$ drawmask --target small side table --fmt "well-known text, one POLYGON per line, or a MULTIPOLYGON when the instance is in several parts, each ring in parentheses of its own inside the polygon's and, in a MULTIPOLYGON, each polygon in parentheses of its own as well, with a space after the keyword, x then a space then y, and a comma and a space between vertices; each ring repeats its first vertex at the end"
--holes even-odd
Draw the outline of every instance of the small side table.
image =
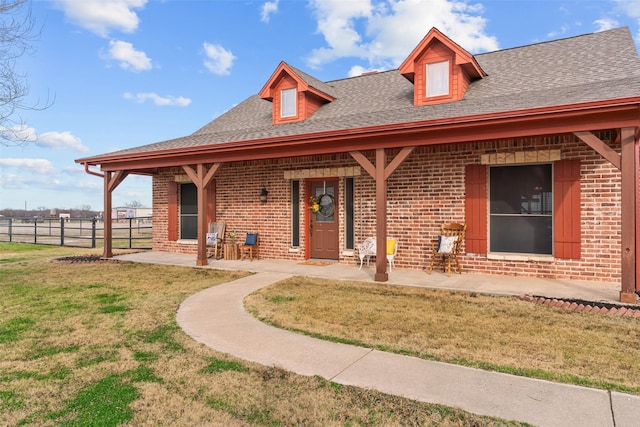
POLYGON ((228 244, 224 244, 224 259, 227 260, 238 260, 239 258, 239 246, 241 246, 237 243, 226 243, 228 244))

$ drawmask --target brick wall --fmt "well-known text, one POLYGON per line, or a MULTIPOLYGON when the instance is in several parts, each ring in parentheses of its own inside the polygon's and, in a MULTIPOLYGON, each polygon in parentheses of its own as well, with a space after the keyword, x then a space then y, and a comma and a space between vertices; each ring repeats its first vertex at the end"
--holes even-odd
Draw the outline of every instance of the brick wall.
MULTIPOLYGON (((482 142, 446 146, 419 146, 388 179, 388 236, 399 239, 399 249, 395 264, 400 268, 422 269, 429 263, 430 239, 437 235, 442 222, 464 222, 464 168, 466 164, 478 164, 482 154, 505 153, 539 150, 560 150, 562 159, 581 159, 582 258, 578 260, 555 259, 544 262, 495 260, 483 255, 467 254, 460 259, 463 269, 470 272, 530 276, 578 280, 620 281, 621 212, 619 171, 584 144, 571 135, 482 142)), ((236 229, 242 241, 247 231, 257 231, 260 235, 260 254, 264 258, 304 260, 306 201, 304 179, 300 180, 301 229, 299 251, 291 249, 291 200, 290 181, 284 179, 284 171, 319 168, 359 166, 347 153, 260 161, 226 163, 216 174, 217 198, 217 219, 227 223, 227 232, 236 229), (268 203, 262 205, 259 200, 260 190, 264 187, 269 190, 268 203)), ((167 242, 167 182, 184 173, 180 168, 164 171, 153 178, 154 250, 196 253, 196 245, 167 242)), ((354 226, 356 243, 375 234, 375 182, 362 169, 362 175, 354 177, 354 226)), ((340 247, 344 249, 344 178, 340 178, 340 247)), ((356 264, 357 256, 347 256, 341 252, 341 262, 356 264)), ((367 157, 374 163, 374 152, 366 152, 367 157)), ((389 150, 388 162, 398 152, 389 150)), ((604 133, 599 136, 604 140, 611 137, 604 133)), ((621 147, 611 144, 618 152, 621 147)))

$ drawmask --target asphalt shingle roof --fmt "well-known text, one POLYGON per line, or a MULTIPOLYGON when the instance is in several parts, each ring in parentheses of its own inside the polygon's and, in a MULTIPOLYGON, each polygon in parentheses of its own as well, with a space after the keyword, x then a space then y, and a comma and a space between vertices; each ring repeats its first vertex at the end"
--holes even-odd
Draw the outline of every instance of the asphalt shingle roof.
POLYGON ((487 75, 482 79, 472 82, 461 101, 425 106, 413 106, 413 84, 403 77, 398 70, 393 70, 323 83, 300 70, 294 69, 310 85, 336 98, 333 102, 324 105, 309 118, 302 122, 272 125, 272 104, 255 94, 189 136, 123 150, 109 155, 141 153, 163 150, 330 131, 343 131, 354 128, 469 116, 487 113, 495 113, 613 99, 640 96, 640 59, 629 31, 627 27, 477 55, 476 60, 487 75))

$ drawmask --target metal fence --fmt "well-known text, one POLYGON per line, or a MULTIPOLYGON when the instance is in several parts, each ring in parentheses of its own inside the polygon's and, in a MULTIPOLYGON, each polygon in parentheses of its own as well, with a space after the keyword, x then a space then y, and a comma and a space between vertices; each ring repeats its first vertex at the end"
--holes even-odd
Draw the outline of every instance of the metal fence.
MULTIPOLYGON (((18 218, 0 217, 0 242, 32 243, 61 246, 95 248, 104 246, 104 221, 99 218, 74 218, 70 219, 62 218, 18 218)), ((152 217, 137 217, 116 219, 112 220, 112 248, 117 249, 152 249, 152 217)))

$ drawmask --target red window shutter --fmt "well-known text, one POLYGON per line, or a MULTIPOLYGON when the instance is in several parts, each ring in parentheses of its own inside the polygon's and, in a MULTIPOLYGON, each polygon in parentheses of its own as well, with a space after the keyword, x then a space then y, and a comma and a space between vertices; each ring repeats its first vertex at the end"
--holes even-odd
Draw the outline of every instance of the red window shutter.
POLYGON ((467 226, 465 244, 466 253, 487 254, 487 169, 485 165, 480 165, 472 164, 465 167, 465 220, 467 226))
POLYGON ((212 180, 207 188, 207 218, 208 222, 216 222, 216 184, 215 180, 212 180))
POLYGON ((178 240, 178 183, 174 182, 168 182, 168 210, 167 214, 168 226, 168 235, 167 239, 170 241, 174 241, 178 240))
POLYGON ((554 255, 556 258, 569 259, 579 259, 581 255, 581 229, 580 194, 580 160, 561 160, 554 163, 554 255))

